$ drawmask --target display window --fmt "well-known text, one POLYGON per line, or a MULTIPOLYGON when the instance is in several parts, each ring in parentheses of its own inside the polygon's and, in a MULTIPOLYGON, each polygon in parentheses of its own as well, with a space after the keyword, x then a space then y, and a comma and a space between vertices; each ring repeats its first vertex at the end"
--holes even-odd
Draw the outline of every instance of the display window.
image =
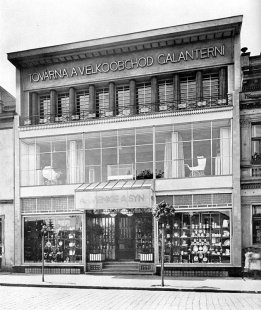
POLYGON ((77 215, 65 216, 48 216, 26 217, 24 219, 24 263, 36 263, 42 261, 42 237, 41 230, 44 224, 47 228, 47 231, 44 237, 44 257, 46 263, 82 263, 82 216, 77 215))
MULTIPOLYGON (((220 211, 192 212, 178 212, 165 223, 165 244, 164 261, 170 263, 198 263, 202 264, 219 263, 230 263, 231 250, 230 211, 225 211, 220 211)), ((159 253, 161 253, 162 226, 159 223, 159 253)))

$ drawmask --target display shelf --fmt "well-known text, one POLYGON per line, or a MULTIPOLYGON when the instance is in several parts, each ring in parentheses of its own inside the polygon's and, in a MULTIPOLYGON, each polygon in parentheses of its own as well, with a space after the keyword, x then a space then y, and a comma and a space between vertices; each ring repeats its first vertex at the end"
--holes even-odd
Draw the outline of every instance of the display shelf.
POLYGON ((151 218, 147 217, 143 218, 139 217, 141 218, 136 218, 135 227, 135 246, 136 244, 135 258, 144 261, 144 257, 148 258, 153 261, 153 255, 145 255, 145 256, 142 254, 153 254, 153 244, 152 231, 151 218))
MULTIPOLYGON (((230 237, 229 212, 196 212, 192 214, 188 213, 184 213, 176 214, 174 218, 170 219, 166 226, 166 235, 165 242, 170 242, 171 246, 168 246, 167 253, 171 255, 171 262, 178 262, 182 263, 186 262, 191 263, 220 263, 223 261, 227 262, 230 261, 230 237)), ((161 235, 159 235, 159 244, 161 241, 161 235)))

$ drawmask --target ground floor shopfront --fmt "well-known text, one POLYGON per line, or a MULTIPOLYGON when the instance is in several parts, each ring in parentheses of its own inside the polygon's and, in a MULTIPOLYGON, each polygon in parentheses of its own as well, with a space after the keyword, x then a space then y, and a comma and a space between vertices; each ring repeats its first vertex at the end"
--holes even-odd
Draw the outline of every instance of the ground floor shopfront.
MULTIPOLYGON (((161 260, 162 226, 152 217, 152 206, 164 200, 176 208, 175 215, 166 221, 164 260, 167 273, 191 271, 209 272, 218 271, 222 272, 239 268, 233 262, 233 258, 240 250, 241 245, 237 245, 233 239, 233 210, 231 193, 214 193, 183 195, 156 195, 152 187, 153 183, 150 179, 144 182, 131 181, 132 186, 127 185, 129 181, 109 182, 105 185, 95 184, 100 188, 94 189, 87 184, 75 191, 75 197, 67 197, 67 212, 39 213, 31 214, 22 213, 22 225, 23 269, 28 272, 33 272, 40 269, 42 256, 41 243, 41 228, 43 224, 47 226, 44 244, 45 263, 50 272, 59 272, 78 273, 92 271, 101 271, 106 262, 137 262, 141 266, 140 270, 159 272, 161 260), (105 190, 104 186, 109 187, 118 183, 118 190, 105 190), (70 207, 75 209, 70 211, 70 207)), ((50 205, 53 209, 62 208, 62 200, 57 198, 50 198, 50 205)), ((37 197, 36 202, 39 210, 47 202, 48 198, 43 201, 37 197)), ((34 203, 34 201, 27 199, 24 204, 34 203)), ((25 211, 30 208, 23 207, 25 211)))

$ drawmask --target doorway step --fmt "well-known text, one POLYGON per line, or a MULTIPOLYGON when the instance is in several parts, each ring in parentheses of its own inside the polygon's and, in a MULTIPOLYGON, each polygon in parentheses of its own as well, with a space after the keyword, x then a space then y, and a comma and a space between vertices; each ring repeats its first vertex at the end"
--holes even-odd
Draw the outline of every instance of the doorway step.
POLYGON ((123 274, 139 274, 139 263, 131 261, 119 261, 115 262, 105 262, 103 266, 103 273, 123 274))

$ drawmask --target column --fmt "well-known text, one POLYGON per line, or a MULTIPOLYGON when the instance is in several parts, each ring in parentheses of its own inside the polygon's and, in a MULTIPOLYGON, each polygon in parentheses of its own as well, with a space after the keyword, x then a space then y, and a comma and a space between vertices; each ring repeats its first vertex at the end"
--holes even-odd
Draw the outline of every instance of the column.
POLYGON ((31 100, 30 119, 33 125, 34 124, 38 124, 39 122, 39 110, 38 95, 36 92, 33 92, 31 95, 31 100))
POLYGON ((115 84, 112 82, 110 82, 109 85, 109 110, 107 114, 107 115, 106 114, 107 110, 105 113, 106 116, 111 116, 115 116, 116 114, 116 101, 115 84))
POLYGON ((89 85, 89 114, 92 114, 94 118, 95 116, 96 118, 96 100, 95 95, 96 97, 95 90, 95 86, 93 85, 89 85))
POLYGON ((57 110, 57 94, 55 90, 51 90, 50 93, 50 122, 54 122, 57 110))
POLYGON ((203 88, 202 73, 201 71, 197 71, 196 76, 196 102, 201 102, 203 99, 203 88))
POLYGON ((219 71, 219 99, 226 99, 226 72, 225 68, 221 68, 219 71))
POLYGON ((71 118, 71 116, 76 114, 76 102, 75 93, 75 89, 71 87, 69 90, 69 118, 71 118))
POLYGON ((153 112, 155 111, 159 111, 159 103, 158 86, 158 82, 156 77, 152 77, 151 82, 151 111, 153 112))
POLYGON ((178 108, 178 104, 180 103, 180 83, 179 74, 174 74, 173 79, 173 95, 174 101, 172 105, 174 110, 175 107, 176 108, 178 108))
POLYGON ((130 80, 130 85, 129 83, 130 91, 130 112, 132 115, 137 114, 137 108, 136 91, 136 81, 134 80, 130 80))

